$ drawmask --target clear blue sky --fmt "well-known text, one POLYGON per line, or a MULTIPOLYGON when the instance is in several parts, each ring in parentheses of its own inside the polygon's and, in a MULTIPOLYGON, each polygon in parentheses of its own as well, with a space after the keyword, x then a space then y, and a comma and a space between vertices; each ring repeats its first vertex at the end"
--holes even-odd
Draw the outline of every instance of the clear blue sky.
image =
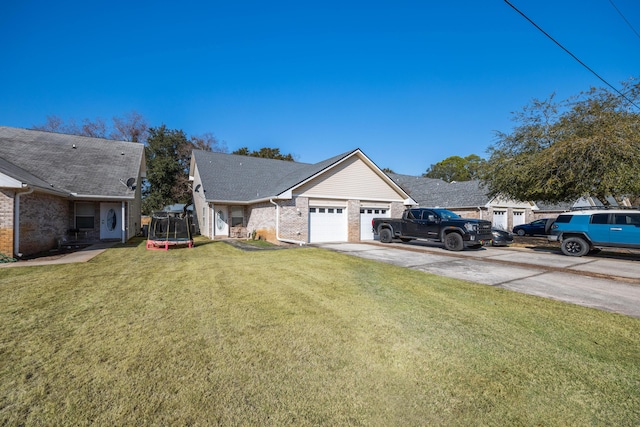
MULTIPOLYGON (((154 126, 163 124, 195 136, 211 131, 233 151, 238 148, 276 147, 303 162, 314 163, 358 147, 378 165, 400 173, 420 175, 432 164, 454 155, 485 154, 495 139, 494 130, 507 132, 514 126, 510 116, 534 98, 545 98, 554 91, 562 99, 603 83, 552 42, 502 0, 416 1, 201 1, 22 1, 5 1, 0 16, 0 82, 0 125, 27 128, 44 123, 49 114, 70 120, 119 117, 135 109, 154 126)), ((633 28, 628 26, 609 0, 514 0, 510 2, 614 86, 640 73, 640 25, 640 0, 612 0, 633 28)))

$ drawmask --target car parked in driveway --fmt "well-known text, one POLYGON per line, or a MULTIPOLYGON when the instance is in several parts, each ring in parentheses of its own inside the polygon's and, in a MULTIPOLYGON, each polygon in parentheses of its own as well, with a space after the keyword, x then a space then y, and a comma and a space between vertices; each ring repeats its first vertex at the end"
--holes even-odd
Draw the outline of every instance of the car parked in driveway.
POLYGON ((537 235, 546 235, 550 233, 548 233, 547 222, 555 220, 551 218, 542 218, 529 223, 525 224, 518 225, 513 228, 513 233, 519 236, 523 236, 528 235, 532 236, 537 235))
POLYGON ((493 239, 492 240, 492 246, 507 246, 513 242, 513 234, 507 231, 493 227, 492 230, 493 239))
POLYGON ((561 241, 561 250, 565 255, 574 256, 584 256, 590 251, 606 247, 640 249, 640 210, 615 209, 617 210, 584 210, 560 214, 551 227, 551 234, 547 237, 551 241, 561 241))

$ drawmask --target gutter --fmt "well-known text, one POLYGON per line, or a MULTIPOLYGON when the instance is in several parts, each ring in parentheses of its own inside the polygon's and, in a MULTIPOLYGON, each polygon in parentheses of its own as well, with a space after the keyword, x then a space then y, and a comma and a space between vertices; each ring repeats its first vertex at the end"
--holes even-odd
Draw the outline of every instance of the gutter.
POLYGON ((20 232, 20 197, 23 195, 27 195, 33 193, 34 189, 33 186, 27 190, 22 192, 16 191, 14 205, 14 258, 19 258, 23 255, 19 252, 20 232))
POLYGON ((306 242, 293 240, 291 239, 284 239, 279 237, 279 205, 272 200, 274 199, 269 199, 269 202, 275 206, 276 206, 276 239, 281 242, 297 244, 301 246, 306 245, 306 242))

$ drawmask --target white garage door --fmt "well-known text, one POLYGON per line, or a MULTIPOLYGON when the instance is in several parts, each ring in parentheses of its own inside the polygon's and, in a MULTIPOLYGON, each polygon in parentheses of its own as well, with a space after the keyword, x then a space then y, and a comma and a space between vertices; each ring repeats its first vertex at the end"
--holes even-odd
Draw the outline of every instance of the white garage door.
POLYGON ((386 217, 390 217, 390 210, 387 208, 382 208, 378 207, 374 208, 364 207, 360 211, 360 240, 373 240, 374 236, 371 223, 373 218, 386 217))
POLYGON ((514 227, 525 223, 525 216, 524 211, 514 211, 513 214, 513 225, 514 227))
POLYGON ((493 221, 492 223, 493 227, 504 230, 506 230, 507 224, 507 218, 506 211, 502 210, 494 210, 493 213, 493 221))
POLYGON ((340 207, 332 207, 328 206, 322 207, 316 206, 309 208, 309 239, 310 243, 328 242, 343 242, 348 240, 347 216, 347 212, 346 208, 340 207))

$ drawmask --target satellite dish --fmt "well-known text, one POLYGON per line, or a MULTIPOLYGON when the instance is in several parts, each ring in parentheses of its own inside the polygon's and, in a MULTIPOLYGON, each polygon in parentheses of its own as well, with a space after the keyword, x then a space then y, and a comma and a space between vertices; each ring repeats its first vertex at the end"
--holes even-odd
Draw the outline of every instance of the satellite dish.
POLYGON ((119 181, 128 188, 133 191, 136 188, 135 183, 136 182, 135 178, 131 177, 126 182, 126 184, 121 178, 119 181))

